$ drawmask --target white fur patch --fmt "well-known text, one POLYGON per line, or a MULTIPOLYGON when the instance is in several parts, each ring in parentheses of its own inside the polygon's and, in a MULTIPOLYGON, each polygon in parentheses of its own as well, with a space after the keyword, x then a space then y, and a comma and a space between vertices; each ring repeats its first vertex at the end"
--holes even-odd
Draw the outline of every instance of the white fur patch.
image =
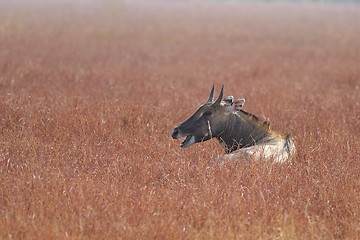
POLYGON ((257 160, 263 159, 266 160, 272 160, 276 163, 282 163, 291 161, 291 158, 296 152, 295 146, 290 138, 289 142, 287 147, 286 144, 286 139, 280 138, 273 138, 266 142, 256 145, 239 149, 229 154, 227 154, 221 157, 220 160, 230 160, 244 158, 248 161, 252 159, 257 160))

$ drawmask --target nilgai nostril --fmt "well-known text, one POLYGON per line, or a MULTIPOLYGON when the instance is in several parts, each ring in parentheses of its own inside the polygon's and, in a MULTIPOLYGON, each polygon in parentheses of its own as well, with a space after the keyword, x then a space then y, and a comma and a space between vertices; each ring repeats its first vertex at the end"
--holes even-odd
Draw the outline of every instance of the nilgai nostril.
POLYGON ((176 127, 173 131, 172 136, 173 139, 177 139, 178 137, 179 132, 177 128, 176 127))

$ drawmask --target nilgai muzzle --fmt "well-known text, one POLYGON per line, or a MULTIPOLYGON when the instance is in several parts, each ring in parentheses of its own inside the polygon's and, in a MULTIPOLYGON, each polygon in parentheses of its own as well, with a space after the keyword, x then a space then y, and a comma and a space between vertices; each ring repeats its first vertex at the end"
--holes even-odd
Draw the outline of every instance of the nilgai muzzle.
POLYGON ((220 143, 225 149, 226 153, 222 158, 224 160, 228 159, 243 158, 247 160, 253 159, 257 159, 273 160, 280 163, 289 161, 296 151, 295 146, 290 135, 284 136, 270 129, 269 123, 261 121, 258 117, 241 109, 246 101, 242 99, 234 101, 234 97, 230 96, 223 99, 224 86, 222 86, 221 91, 217 99, 214 102, 214 87, 213 85, 208 99, 206 103, 200 106, 198 110, 188 119, 173 130, 172 137, 175 139, 186 137, 179 147, 185 148, 190 146, 195 143, 206 141, 212 138, 217 138, 220 143))

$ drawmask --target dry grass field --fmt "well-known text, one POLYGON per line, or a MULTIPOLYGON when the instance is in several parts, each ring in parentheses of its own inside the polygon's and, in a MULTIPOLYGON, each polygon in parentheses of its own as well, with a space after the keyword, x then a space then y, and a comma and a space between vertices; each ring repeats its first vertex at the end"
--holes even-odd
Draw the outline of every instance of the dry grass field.
POLYGON ((22 2, 2 3, 0 14, 0 239, 360 239, 360 6, 291 3, 177 2, 124 3, 79 1, 76 5, 70 1, 41 1, 31 4, 22 2), (225 83, 225 94, 247 99, 244 109, 270 121, 273 129, 293 135, 298 151, 293 163, 281 165, 264 162, 245 163, 241 159, 220 165, 212 161, 224 151, 215 139, 183 149, 178 148, 181 141, 170 138, 173 128, 187 118, 206 100, 214 82, 217 95, 221 85, 225 83))

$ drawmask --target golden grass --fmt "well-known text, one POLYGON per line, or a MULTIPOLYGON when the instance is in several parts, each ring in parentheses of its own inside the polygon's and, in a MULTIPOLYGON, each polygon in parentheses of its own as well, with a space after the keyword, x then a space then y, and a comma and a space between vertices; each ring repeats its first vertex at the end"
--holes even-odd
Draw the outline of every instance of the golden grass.
POLYGON ((358 6, 263 3, 178 3, 122 4, 116 12, 111 6, 98 4, 73 5, 55 3, 20 7, 15 4, 4 5, 0 11, 0 239, 7 239, 315 239, 360 239, 360 31, 360 10, 358 6), (225 94, 246 99, 245 110, 269 119, 273 128, 294 135, 298 151, 293 165, 276 165, 257 161, 247 165, 240 160, 216 166, 212 160, 224 152, 215 140, 196 145, 184 150, 179 148, 179 141, 171 140, 172 129, 189 116, 206 99, 213 82, 218 88, 225 83, 225 94))

